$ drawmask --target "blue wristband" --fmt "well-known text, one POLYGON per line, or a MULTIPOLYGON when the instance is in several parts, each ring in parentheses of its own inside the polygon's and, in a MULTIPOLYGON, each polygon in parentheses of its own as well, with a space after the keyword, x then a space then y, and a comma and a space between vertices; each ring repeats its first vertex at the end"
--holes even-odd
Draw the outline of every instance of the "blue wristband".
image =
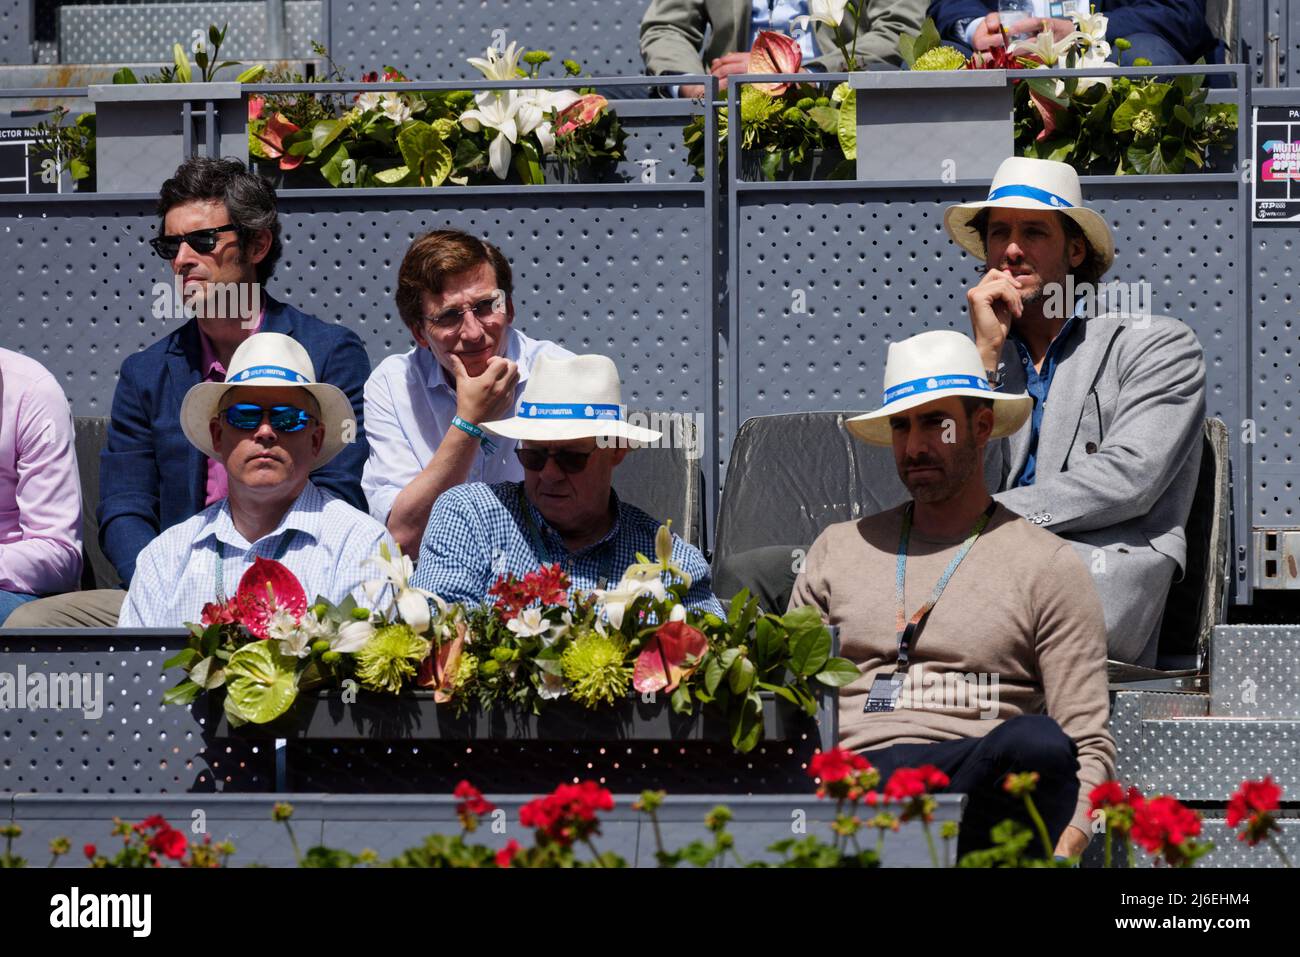
POLYGON ((488 454, 493 454, 495 450, 494 444, 481 427, 469 422, 457 415, 453 417, 452 425, 464 432, 479 440, 482 449, 488 454))

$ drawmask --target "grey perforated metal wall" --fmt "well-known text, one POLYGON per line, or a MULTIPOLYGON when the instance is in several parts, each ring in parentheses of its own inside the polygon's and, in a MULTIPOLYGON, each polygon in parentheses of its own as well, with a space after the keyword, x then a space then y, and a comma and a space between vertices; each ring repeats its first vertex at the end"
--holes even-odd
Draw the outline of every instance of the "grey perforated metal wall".
POLYGON ((3 0, 0 4, 0 64, 13 65, 33 63, 32 0, 3 0))
POLYGON ((7 702, 0 726, 0 792, 137 793, 188 791, 266 791, 274 788, 274 753, 268 742, 207 744, 202 737, 203 728, 188 709, 163 705, 162 694, 177 681, 177 672, 162 676, 162 664, 182 646, 184 639, 105 635, 31 639, 0 635, 0 682, 10 682, 10 693, 18 688, 53 687, 58 675, 90 675, 90 684, 81 684, 82 698, 62 697, 63 703, 80 703, 82 707, 55 709, 52 693, 39 706, 30 689, 22 701, 7 702))
MULTIPOLYGON (((205 37, 209 24, 228 25, 228 35, 220 50, 223 58, 256 59, 271 56, 266 4, 247 0, 243 2, 66 5, 59 9, 59 60, 64 63, 171 62, 173 44, 179 42, 189 49, 193 30, 202 30, 205 37)), ((326 42, 325 0, 285 0, 285 57, 310 58, 312 41, 326 42)))
POLYGON ((331 0, 330 27, 333 60, 350 76, 392 64, 416 79, 431 80, 481 76, 465 62, 468 56, 481 57, 488 46, 517 41, 528 49, 544 49, 554 54, 546 75, 563 74, 558 62, 566 57, 576 59, 591 76, 639 75, 644 69, 639 50, 639 23, 647 0, 432 0, 331 0))

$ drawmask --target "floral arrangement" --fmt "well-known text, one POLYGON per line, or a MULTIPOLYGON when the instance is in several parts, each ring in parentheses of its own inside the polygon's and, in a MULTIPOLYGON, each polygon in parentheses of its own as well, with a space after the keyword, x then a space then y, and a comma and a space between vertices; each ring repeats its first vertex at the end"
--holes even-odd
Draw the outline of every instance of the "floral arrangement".
POLYGON ((233 600, 206 605, 184 648, 163 666, 184 668, 188 676, 164 696, 169 703, 188 704, 201 692, 224 691, 224 709, 232 725, 270 722, 287 713, 300 692, 353 679, 366 691, 393 695, 414 689, 431 689, 435 701, 460 711, 506 705, 539 713, 547 703, 566 696, 587 710, 615 705, 635 691, 648 701, 662 692, 676 713, 693 714, 697 706, 709 706, 727 717, 732 745, 744 753, 758 744, 763 730, 763 692, 773 693, 811 716, 818 709, 812 683, 835 688, 857 679, 858 669, 848 660, 831 656, 832 638, 813 608, 798 609, 781 616, 761 613, 746 592, 734 598, 726 619, 687 610, 684 603, 692 578, 672 561, 672 534, 666 524, 657 533, 655 560, 640 555, 612 588, 569 597, 570 583, 558 566, 543 567, 520 578, 505 575, 490 588, 491 603, 470 610, 409 585, 413 568, 409 556, 387 552, 368 560, 384 574, 363 586, 372 603, 387 593, 391 599, 383 610, 361 608, 350 598, 336 606, 320 598, 309 606, 301 585, 282 564, 260 558, 243 574, 233 600))
MULTIPOLYGON (((828 839, 815 834, 779 841, 768 848, 776 860, 743 860, 727 827, 734 817, 726 806, 715 807, 704 820, 711 837, 670 851, 665 845, 658 815, 667 795, 662 791, 643 791, 632 807, 649 819, 655 841, 655 860, 659 867, 737 865, 748 867, 857 868, 881 866, 885 836, 917 821, 925 830, 933 866, 941 866, 930 827, 937 804, 933 794, 948 785, 947 775, 931 766, 897 769, 880 789, 880 774, 860 755, 837 748, 813 755, 806 772, 818 782, 818 797, 838 802, 828 839), (875 830, 875 846, 864 848, 858 835, 875 830)), ((293 806, 282 802, 272 808, 272 820, 283 824, 299 867, 348 868, 356 866, 494 868, 627 867, 625 859, 596 847, 602 830, 599 815, 615 807, 612 793, 592 780, 563 784, 519 808, 519 824, 532 832, 532 843, 527 846, 512 838, 499 849, 468 841, 482 818, 499 810, 470 781, 461 781, 454 790, 461 834, 435 834, 384 863, 372 849, 357 853, 318 845, 302 851, 292 826, 293 806)), ((1122 834, 1128 850, 1126 865, 1132 868, 1134 842, 1152 855, 1156 862, 1188 868, 1212 846, 1198 840, 1201 816, 1168 796, 1146 800, 1117 781, 1109 781, 1092 791, 1093 810, 1105 814, 1107 867, 1115 834, 1122 834)), ((113 834, 124 838, 121 850, 110 858, 88 843, 83 851, 92 868, 163 867, 171 860, 183 867, 222 867, 236 850, 227 840, 214 844, 210 835, 192 843, 159 814, 133 825, 115 818, 113 834)), ((956 862, 957 867, 1074 867, 1078 859, 1056 861, 1032 799, 1037 773, 1008 774, 1003 787, 1023 800, 1040 833, 1045 857, 1029 857, 1024 852, 1035 836, 1019 824, 1007 820, 993 829, 994 848, 969 853, 956 862)), ((1275 840, 1280 789, 1267 777, 1262 781, 1243 781, 1230 806, 1228 826, 1247 825, 1237 836, 1252 846, 1267 838, 1288 867, 1289 863, 1275 840)), ((27 861, 13 853, 13 841, 23 833, 20 824, 0 825, 5 842, 0 868, 26 866, 27 861)), ((957 822, 944 822, 939 831, 946 863, 959 833, 957 822)), ((72 848, 68 837, 50 840, 51 866, 72 848)))
MULTIPOLYGON (((1035 79, 1030 74, 1013 85, 1016 155, 1067 162, 1086 175, 1177 173, 1211 164, 1215 152, 1235 147, 1238 120, 1236 104, 1210 104, 1202 75, 1179 75, 1166 82, 1156 77, 1083 77, 1035 79)), ((966 58, 956 49, 942 45, 933 21, 927 20, 920 34, 900 38, 900 51, 912 70, 996 69, 1023 70, 1052 67, 1106 71, 1116 66, 1107 59, 1113 49, 1107 38, 1108 17, 1101 13, 1074 15, 1076 30, 1058 41, 1050 29, 1008 51, 1004 46, 966 58)), ((1131 46, 1124 38, 1115 39, 1114 48, 1123 51, 1131 46)), ((1149 61, 1139 58, 1134 65, 1149 66, 1149 61)))
MULTIPOLYGON (((462 185, 502 182, 513 172, 525 184, 544 183, 543 161, 550 158, 587 171, 625 158, 625 131, 603 97, 586 88, 578 90, 411 91, 356 94, 346 109, 342 98, 309 94, 274 94, 249 98, 250 153, 280 171, 315 171, 327 185, 364 187, 462 185)), ((525 51, 512 41, 502 52, 490 47, 484 57, 467 60, 489 80, 538 79, 541 65, 552 59, 547 51, 525 51)), ((364 82, 411 82, 400 70, 391 66, 363 75, 364 82)), ((566 76, 579 77, 582 67, 572 60, 564 60, 566 76)), ((343 80, 332 64, 326 80, 343 80)))

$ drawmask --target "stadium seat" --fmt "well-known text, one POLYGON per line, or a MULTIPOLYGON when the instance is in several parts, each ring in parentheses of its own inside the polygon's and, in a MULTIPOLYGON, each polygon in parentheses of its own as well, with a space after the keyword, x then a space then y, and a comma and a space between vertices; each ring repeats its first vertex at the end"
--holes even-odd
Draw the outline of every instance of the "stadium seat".
MULTIPOLYGON (((635 449, 613 473, 613 486, 619 497, 661 521, 671 519, 673 530, 687 542, 704 550, 703 481, 699 451, 701 438, 688 418, 683 418, 672 426, 691 430, 683 434, 665 435, 660 445, 635 449)), ((632 412, 628 419, 635 424, 644 420, 649 427, 664 431, 664 427, 650 414, 632 412)))
POLYGON ((91 417, 79 416, 74 419, 75 445, 82 495, 83 539, 83 571, 81 589, 114 588, 120 586, 120 579, 113 565, 102 552, 98 540, 98 524, 96 514, 99 498, 99 481, 100 453, 105 445, 109 421, 108 417, 91 417))

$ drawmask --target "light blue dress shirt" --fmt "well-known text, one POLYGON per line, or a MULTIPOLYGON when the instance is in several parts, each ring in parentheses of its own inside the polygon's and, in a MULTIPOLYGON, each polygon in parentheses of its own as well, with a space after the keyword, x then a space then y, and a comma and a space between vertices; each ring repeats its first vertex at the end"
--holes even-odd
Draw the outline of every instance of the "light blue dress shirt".
MULTIPOLYGON (((199 622, 204 604, 216 600, 217 553, 222 550, 222 584, 227 598, 235 595, 240 578, 257 557, 278 559, 299 579, 309 603, 319 595, 336 604, 350 594, 364 607, 373 607, 361 587, 363 581, 383 578, 375 566, 361 566, 364 560, 378 555, 383 542, 394 555, 397 547, 382 524, 309 481, 275 530, 250 544, 233 524, 227 498, 165 531, 142 550, 119 619, 119 627, 180 628, 188 622, 199 622)), ((381 603, 386 606, 389 598, 381 593, 381 603)))
MULTIPOLYGON (((429 464, 447 433, 456 414, 456 395, 444 371, 428 350, 417 346, 407 353, 386 358, 374 369, 364 387, 365 428, 370 447, 369 457, 363 469, 362 486, 371 516, 385 524, 396 496, 429 464)), ((478 452, 468 482, 522 481, 523 471, 514 454, 516 442, 492 435, 495 453, 478 452)), ((544 352, 564 358, 573 354, 552 341, 531 339, 511 326, 508 331, 505 357, 519 364, 519 375, 515 403, 520 398, 535 359, 544 352)))

